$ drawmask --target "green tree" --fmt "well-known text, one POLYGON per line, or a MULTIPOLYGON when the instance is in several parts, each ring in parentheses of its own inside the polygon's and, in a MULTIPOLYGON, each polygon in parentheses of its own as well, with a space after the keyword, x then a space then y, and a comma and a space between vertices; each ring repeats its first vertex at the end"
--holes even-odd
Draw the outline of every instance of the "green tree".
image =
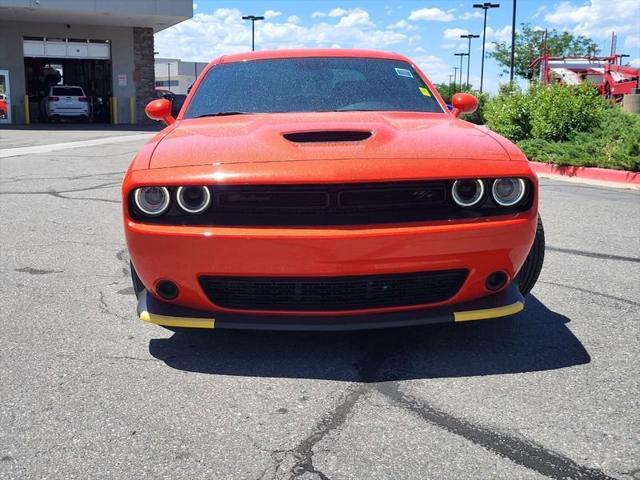
MULTIPOLYGON (((515 36, 515 49, 514 72, 517 77, 527 78, 528 64, 543 53, 544 31, 533 29, 529 23, 522 23, 515 36)), ((597 54, 599 50, 591 39, 583 36, 575 36, 568 32, 560 32, 554 29, 547 32, 547 48, 551 56, 577 56, 593 54, 597 54)), ((494 50, 488 54, 503 66, 503 73, 508 73, 510 68, 511 42, 495 42, 494 50)))

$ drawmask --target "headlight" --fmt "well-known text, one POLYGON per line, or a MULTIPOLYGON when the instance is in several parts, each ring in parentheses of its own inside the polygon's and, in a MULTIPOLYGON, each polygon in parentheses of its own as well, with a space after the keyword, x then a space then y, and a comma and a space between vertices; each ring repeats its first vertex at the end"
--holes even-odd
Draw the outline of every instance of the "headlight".
POLYGON ((492 194, 493 198, 498 205, 505 207, 510 207, 515 205, 521 201, 525 195, 526 191, 526 184, 524 180, 519 178, 503 178, 494 180, 492 187, 492 194))
POLYGON ((208 208, 211 202, 211 196, 208 188, 203 186, 188 186, 184 187, 178 187, 176 194, 176 199, 179 206, 182 210, 188 213, 195 214, 201 213, 208 208))
POLYGON ((166 212, 169 207, 170 201, 170 197, 168 189, 165 187, 157 187, 144 187, 136 189, 134 193, 134 199, 136 206, 140 211, 149 216, 158 216, 166 212))
POLYGON ((484 195, 484 184, 482 180, 478 179, 463 180, 456 180, 453 185, 452 190, 452 195, 456 204, 462 207, 471 207, 479 203, 482 199, 484 195))

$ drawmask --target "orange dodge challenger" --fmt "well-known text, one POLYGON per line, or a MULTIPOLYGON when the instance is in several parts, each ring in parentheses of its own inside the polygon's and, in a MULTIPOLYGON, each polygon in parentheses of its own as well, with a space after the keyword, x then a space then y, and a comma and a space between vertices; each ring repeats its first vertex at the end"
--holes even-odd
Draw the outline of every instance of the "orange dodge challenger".
POLYGON ((153 100, 146 108, 148 116, 169 125, 143 147, 130 165, 122 186, 124 223, 140 319, 167 327, 309 330, 345 330, 402 326, 504 317, 520 311, 543 266, 544 234, 538 214, 538 182, 522 152, 505 138, 456 117, 477 108, 477 100, 469 94, 455 94, 451 112, 426 76, 407 57, 373 51, 333 49, 270 51, 223 56, 210 63, 195 82, 179 114, 174 119, 168 99, 153 100))

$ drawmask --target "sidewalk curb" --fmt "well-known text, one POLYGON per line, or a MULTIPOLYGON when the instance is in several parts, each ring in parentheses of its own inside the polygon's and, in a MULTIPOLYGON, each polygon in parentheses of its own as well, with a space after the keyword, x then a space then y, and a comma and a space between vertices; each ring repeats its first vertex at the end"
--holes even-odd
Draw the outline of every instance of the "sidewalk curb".
POLYGON ((612 186, 620 188, 625 188, 640 189, 640 172, 634 172, 593 167, 560 166, 541 162, 528 161, 533 171, 540 176, 565 180, 576 181, 612 186))

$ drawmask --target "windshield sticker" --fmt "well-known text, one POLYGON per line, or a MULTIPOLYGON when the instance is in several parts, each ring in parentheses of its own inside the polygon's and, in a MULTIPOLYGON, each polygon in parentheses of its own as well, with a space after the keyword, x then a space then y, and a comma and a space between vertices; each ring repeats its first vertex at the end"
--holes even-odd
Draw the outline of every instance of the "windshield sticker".
POLYGON ((425 96, 430 97, 431 95, 429 91, 426 87, 421 87, 423 86, 419 87, 420 92, 425 96))
POLYGON ((406 69, 399 68, 395 68, 397 75, 410 78, 413 78, 413 76, 410 70, 406 69))

